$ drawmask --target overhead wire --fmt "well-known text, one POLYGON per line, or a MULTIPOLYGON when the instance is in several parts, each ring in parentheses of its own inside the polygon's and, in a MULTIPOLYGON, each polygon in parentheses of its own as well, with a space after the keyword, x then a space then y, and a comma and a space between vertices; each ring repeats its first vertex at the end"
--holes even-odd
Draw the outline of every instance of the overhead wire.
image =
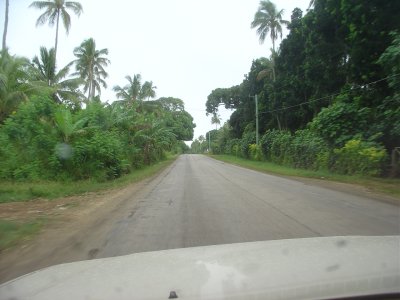
POLYGON ((321 101, 327 99, 329 99, 338 95, 344 92, 351 91, 355 89, 363 88, 364 87, 375 84, 400 75, 400 73, 397 73, 378 80, 367 83, 361 86, 349 88, 349 89, 322 97, 304 102, 298 104, 280 108, 278 109, 270 110, 258 113, 260 114, 271 113, 284 110, 290 109, 292 108, 301 106, 305 104, 321 101))

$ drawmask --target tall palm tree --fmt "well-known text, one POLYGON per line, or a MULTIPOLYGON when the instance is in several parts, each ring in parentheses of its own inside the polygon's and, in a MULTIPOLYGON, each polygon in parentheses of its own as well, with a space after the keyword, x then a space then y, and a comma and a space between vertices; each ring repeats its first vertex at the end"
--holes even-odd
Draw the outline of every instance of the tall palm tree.
POLYGON ((43 83, 46 87, 49 87, 54 99, 58 102, 69 102, 77 106, 79 105, 83 95, 78 90, 79 86, 82 82, 80 78, 74 78, 66 79, 70 71, 70 64, 57 71, 55 59, 55 51, 54 47, 49 50, 44 47, 40 47, 40 56, 35 56, 32 61, 33 80, 43 83))
MULTIPOLYGON (((274 3, 268 0, 262 0, 258 9, 251 24, 251 28, 257 28, 257 32, 261 43, 265 41, 266 36, 270 33, 270 37, 273 45, 272 50, 273 65, 274 63, 275 43, 279 35, 282 39, 282 25, 287 25, 290 23, 287 21, 282 19, 284 10, 282 9, 278 11, 274 3)), ((273 78, 275 82, 275 69, 273 66, 273 78)))
POLYGON ((8 23, 9 7, 9 0, 6 0, 5 3, 6 7, 5 8, 5 14, 4 27, 2 43, 2 49, 5 50, 6 48, 6 39, 8 27, 8 23))
POLYGON ((75 65, 77 72, 73 74, 79 75, 85 82, 84 85, 84 93, 88 92, 88 100, 94 99, 96 90, 99 96, 101 93, 101 85, 106 89, 107 85, 104 79, 108 77, 108 75, 104 68, 107 67, 110 62, 110 60, 103 56, 108 55, 108 49, 105 48, 100 50, 96 50, 96 44, 93 38, 91 38, 86 40, 78 47, 74 49, 74 55, 78 58, 71 63, 75 65))
POLYGON ((59 22, 61 17, 63 25, 68 35, 71 25, 71 17, 67 10, 71 10, 79 17, 83 10, 82 6, 79 2, 75 2, 62 0, 49 0, 47 1, 35 1, 29 6, 40 10, 44 9, 46 11, 37 19, 36 26, 42 25, 48 22, 50 26, 54 26, 55 23, 56 25, 55 50, 55 58, 57 54, 58 40, 59 22))

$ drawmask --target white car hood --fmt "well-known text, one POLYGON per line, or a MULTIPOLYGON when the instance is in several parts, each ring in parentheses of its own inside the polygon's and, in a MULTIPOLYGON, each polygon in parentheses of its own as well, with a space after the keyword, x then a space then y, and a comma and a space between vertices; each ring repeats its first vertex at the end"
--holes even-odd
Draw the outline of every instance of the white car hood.
POLYGON ((400 293, 400 236, 368 237, 352 237, 328 237, 266 241, 188 248, 131 254, 124 256, 91 260, 57 265, 34 272, 0 285, 0 299, 168 299, 173 291, 179 299, 311 299, 335 298, 364 295, 391 294, 400 293))

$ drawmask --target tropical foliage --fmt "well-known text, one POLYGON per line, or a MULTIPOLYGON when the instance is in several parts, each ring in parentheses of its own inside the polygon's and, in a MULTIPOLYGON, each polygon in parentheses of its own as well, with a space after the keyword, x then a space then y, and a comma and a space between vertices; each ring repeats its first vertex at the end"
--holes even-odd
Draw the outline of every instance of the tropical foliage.
POLYGON ((49 88, 53 92, 52 96, 55 101, 61 103, 63 102, 75 106, 79 106, 83 98, 83 94, 77 89, 82 82, 80 78, 68 78, 70 71, 70 64, 59 70, 56 67, 55 52, 54 48, 49 50, 44 47, 40 47, 40 56, 35 56, 32 61, 33 68, 32 73, 33 80, 35 80, 37 84, 41 84, 45 87, 49 88))
POLYGON ((88 93, 87 99, 90 100, 94 98, 96 91, 100 96, 101 92, 101 86, 106 88, 107 86, 105 79, 109 76, 105 70, 105 68, 111 62, 104 56, 108 55, 108 49, 105 48, 100 50, 96 50, 96 44, 93 38, 90 38, 82 42, 82 44, 74 49, 74 55, 76 56, 76 60, 71 63, 75 65, 77 72, 73 75, 79 75, 84 83, 83 91, 88 93))
MULTIPOLYGON (((325 169, 341 173, 375 175, 389 173, 389 157, 394 148, 400 146, 400 89, 400 36, 398 30, 400 26, 400 1, 393 1, 331 0, 315 0, 305 15, 299 8, 293 10, 290 22, 287 26, 289 33, 282 41, 278 51, 273 50, 270 58, 260 58, 253 61, 249 72, 241 84, 228 88, 217 88, 209 94, 206 105, 207 113, 216 114, 221 103, 227 108, 234 110, 227 124, 217 131, 211 131, 211 150, 215 153, 227 153, 254 159, 263 159, 300 168, 325 169), (254 98, 249 96, 258 95, 258 108, 260 143, 258 148, 255 144, 255 107, 254 98)), ((282 13, 269 1, 262 1, 251 25, 256 28, 262 42, 270 32, 272 41, 279 36, 282 13)), ((204 151, 206 142, 194 141, 195 151, 204 151)))
POLYGON ((192 139, 194 125, 192 116, 185 110, 183 100, 175 98, 164 98, 148 101, 155 96, 155 87, 152 81, 147 81, 142 84, 140 75, 136 75, 132 78, 127 76, 129 84, 122 88, 115 88, 116 96, 124 101, 115 101, 111 104, 101 102, 100 95, 101 87, 106 87, 106 68, 109 63, 107 49, 97 50, 95 41, 89 38, 73 51, 77 59, 59 70, 56 64, 55 49, 40 48, 40 54, 29 61, 28 59, 10 55, 6 50, 1 52, 0 61, 0 180, 72 180, 91 179, 99 181, 110 180, 143 166, 151 164, 164 158, 168 152, 180 153, 188 149, 183 141, 192 139), (89 96, 83 96, 80 89, 89 96))

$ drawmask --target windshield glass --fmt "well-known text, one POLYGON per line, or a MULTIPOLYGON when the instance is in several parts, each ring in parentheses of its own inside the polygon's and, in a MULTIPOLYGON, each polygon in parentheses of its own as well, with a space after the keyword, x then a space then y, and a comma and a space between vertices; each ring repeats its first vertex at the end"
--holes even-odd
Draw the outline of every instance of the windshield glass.
MULTIPOLYGON (((130 1, 116 0, 111 3, 86 0, 13 1, 1 0, 0 29, 3 35, 0 59, 0 284, 45 267, 67 263, 154 251, 274 240, 359 236, 398 236, 400 232, 400 32, 400 1, 326 0, 300 0, 192 1, 180 0, 130 1)), ((201 260, 208 269, 233 275, 234 266, 224 266, 201 260)), ((340 268, 333 263, 324 267, 334 272, 340 268)))

